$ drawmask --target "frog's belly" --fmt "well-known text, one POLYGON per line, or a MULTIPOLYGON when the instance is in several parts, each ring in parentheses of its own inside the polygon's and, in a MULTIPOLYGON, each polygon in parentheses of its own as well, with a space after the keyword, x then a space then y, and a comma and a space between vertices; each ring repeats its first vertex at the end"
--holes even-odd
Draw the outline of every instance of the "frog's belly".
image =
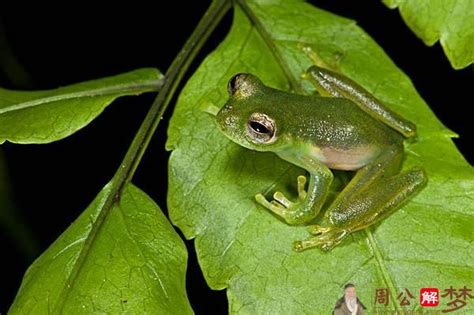
POLYGON ((378 154, 378 150, 374 146, 368 145, 362 145, 357 147, 345 150, 343 149, 338 149, 329 147, 325 148, 313 148, 312 152, 315 157, 330 168, 340 170, 356 170, 368 164, 378 154))

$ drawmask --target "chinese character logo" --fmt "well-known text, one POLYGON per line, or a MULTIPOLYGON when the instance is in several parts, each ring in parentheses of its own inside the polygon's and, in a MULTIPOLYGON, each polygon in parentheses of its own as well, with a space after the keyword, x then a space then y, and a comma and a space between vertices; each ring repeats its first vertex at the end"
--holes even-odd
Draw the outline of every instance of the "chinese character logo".
POLYGON ((408 299, 413 299, 414 297, 410 291, 406 288, 405 287, 404 291, 400 292, 397 298, 400 302, 400 306, 410 306, 411 304, 410 300, 408 299))
POLYGON ((421 288, 420 291, 420 305, 423 306, 438 306, 439 302, 439 290, 436 288, 421 288))
POLYGON ((459 309, 463 307, 467 304, 466 300, 468 299, 466 298, 474 298, 470 293, 473 289, 470 289, 465 286, 461 289, 457 290, 451 286, 450 287, 450 288, 444 290, 445 294, 442 295, 442 297, 446 297, 451 301, 446 305, 450 307, 451 308, 444 310, 441 311, 444 313, 451 312, 459 309))
POLYGON ((375 303, 378 304, 388 305, 389 303, 389 293, 388 288, 377 288, 375 294, 375 303))

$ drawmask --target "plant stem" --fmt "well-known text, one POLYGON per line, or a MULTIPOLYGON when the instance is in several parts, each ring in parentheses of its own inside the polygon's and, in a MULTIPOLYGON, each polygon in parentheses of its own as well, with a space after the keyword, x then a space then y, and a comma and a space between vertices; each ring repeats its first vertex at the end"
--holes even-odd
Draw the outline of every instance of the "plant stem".
POLYGON ((231 6, 230 0, 215 0, 208 9, 189 38, 168 69, 165 75, 165 81, 163 86, 152 105, 145 119, 135 137, 115 177, 118 180, 124 184, 131 180, 148 144, 162 117, 180 81, 194 58, 211 33, 231 6))
POLYGON ((75 280, 80 273, 88 254, 89 250, 111 209, 119 202, 122 190, 126 184, 130 182, 158 124, 184 74, 204 43, 231 6, 231 0, 214 0, 181 50, 175 58, 165 74, 164 83, 153 103, 112 180, 110 190, 100 208, 96 219, 93 223, 87 238, 61 293, 56 306, 53 312, 61 313, 67 299, 69 293, 74 285, 75 280))

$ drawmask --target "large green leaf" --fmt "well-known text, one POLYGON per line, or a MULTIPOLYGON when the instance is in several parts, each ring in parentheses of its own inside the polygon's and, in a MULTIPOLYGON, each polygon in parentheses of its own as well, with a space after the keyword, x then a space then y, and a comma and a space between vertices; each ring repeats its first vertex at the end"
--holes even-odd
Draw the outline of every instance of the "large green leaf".
POLYGON ((418 37, 422 39, 426 45, 432 46, 439 40, 448 58, 455 69, 460 69, 465 67, 474 62, 474 1, 470 0, 439 0, 419 1, 397 0, 382 0, 386 5, 392 9, 399 8, 400 13, 406 23, 418 37))
MULTIPOLYGON (((375 288, 390 288, 390 304, 386 309, 411 309, 417 306, 420 287, 457 288, 474 283, 473 223, 474 172, 450 140, 454 134, 442 125, 417 93, 409 79, 392 63, 379 46, 352 21, 315 8, 301 1, 266 0, 248 2, 257 19, 253 25, 238 7, 235 11, 233 26, 227 38, 202 64, 183 90, 169 126, 167 148, 173 150, 170 161, 168 205, 172 220, 188 238, 194 238, 199 261, 208 284, 214 289, 228 289, 230 313, 275 313, 292 314, 309 313, 328 314, 342 293, 341 287, 348 281, 355 283, 362 301, 373 313, 375 288), (271 154, 249 151, 227 140, 219 131, 212 116, 205 112, 213 106, 222 106, 227 99, 226 84, 231 75, 240 72, 252 72, 270 86, 288 90, 291 81, 299 83, 298 77, 311 63, 301 46, 320 56, 323 62, 336 68, 362 85, 396 111, 417 124, 419 131, 418 142, 406 144, 405 168, 421 164, 429 175, 429 185, 407 205, 376 226, 357 233, 327 254, 315 249, 296 254, 291 248, 292 241, 309 237, 305 227, 290 227, 254 202, 254 194, 279 190, 295 194, 296 176, 305 172, 271 154), (400 307, 397 297, 402 288, 408 288, 415 297, 410 306, 400 307), (263 38, 254 25, 259 24, 265 29, 263 38)), ((305 81, 302 87, 309 92, 311 86, 305 81)), ((474 306, 470 304, 462 310, 474 311, 474 306)))
POLYGON ((162 76, 156 69, 146 68, 114 76, 76 84, 52 90, 40 91, 13 91, 0 88, 0 144, 7 141, 18 143, 46 143, 58 140, 68 136, 85 126, 95 118, 116 98, 127 95, 135 95, 146 92, 155 91, 162 85, 162 76))
POLYGON ((143 192, 131 184, 126 185, 119 201, 115 203, 100 227, 96 227, 98 214, 103 210, 104 202, 112 187, 109 183, 81 215, 34 263, 28 270, 24 278, 19 292, 9 312, 11 314, 89 314, 93 313, 168 314, 187 314, 192 313, 185 291, 185 274, 187 254, 184 244, 167 219, 155 203, 143 192))

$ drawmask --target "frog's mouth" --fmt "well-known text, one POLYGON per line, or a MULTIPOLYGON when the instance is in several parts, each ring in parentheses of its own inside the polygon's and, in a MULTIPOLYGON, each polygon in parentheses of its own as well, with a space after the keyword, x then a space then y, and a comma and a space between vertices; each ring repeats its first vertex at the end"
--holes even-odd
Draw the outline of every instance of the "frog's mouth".
POLYGON ((246 136, 246 133, 239 127, 241 119, 233 115, 222 115, 221 116, 219 112, 216 117, 218 126, 220 130, 228 139, 237 144, 248 149, 254 150, 256 149, 249 140, 246 136))

